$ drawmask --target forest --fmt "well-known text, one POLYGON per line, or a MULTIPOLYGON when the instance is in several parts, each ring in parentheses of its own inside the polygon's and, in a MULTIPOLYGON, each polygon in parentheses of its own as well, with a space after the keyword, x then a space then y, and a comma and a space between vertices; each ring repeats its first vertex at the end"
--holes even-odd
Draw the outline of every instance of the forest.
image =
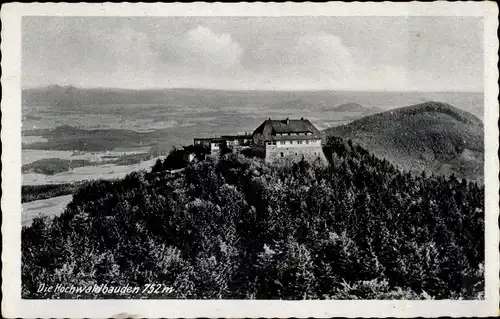
POLYGON ((121 180, 88 182, 82 185, 74 192, 73 200, 61 215, 52 219, 36 218, 31 227, 22 228, 22 298, 174 298, 209 299, 484 299, 484 185, 463 179, 405 172, 348 140, 330 137, 323 149, 330 165, 316 165, 304 161, 291 165, 269 165, 258 159, 231 153, 189 164, 183 173, 173 176, 165 173, 160 162, 149 172, 134 172, 121 180), (89 285, 106 283, 113 286, 159 284, 174 288, 169 294, 111 295, 48 293, 36 291, 40 283, 47 285, 89 285))
POLYGON ((68 195, 73 193, 78 188, 81 183, 79 181, 74 183, 53 184, 35 185, 22 185, 21 192, 21 203, 24 203, 59 196, 68 195))

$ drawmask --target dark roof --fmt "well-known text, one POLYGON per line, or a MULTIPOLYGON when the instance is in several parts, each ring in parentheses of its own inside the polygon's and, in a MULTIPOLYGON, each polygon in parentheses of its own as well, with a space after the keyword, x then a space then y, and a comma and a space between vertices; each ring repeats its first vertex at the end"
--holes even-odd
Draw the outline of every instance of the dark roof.
POLYGON ((248 134, 244 135, 222 135, 221 138, 226 139, 245 139, 252 138, 253 135, 251 134, 248 134))
POLYGON ((219 143, 225 141, 225 139, 220 137, 211 137, 209 138, 194 138, 194 141, 205 141, 213 143, 219 143))
POLYGON ((271 139, 267 139, 265 140, 276 141, 282 141, 287 140, 285 141, 291 140, 295 141, 296 140, 306 140, 319 139, 322 137, 315 135, 301 135, 297 136, 295 135, 287 136, 289 135, 285 135, 283 136, 272 136, 271 139))
POLYGON ((268 119, 261 124, 254 132, 254 134, 262 134, 265 140, 282 140, 289 139, 298 140, 303 140, 315 138, 321 138, 321 134, 319 131, 309 120, 305 119, 274 120, 268 119), (291 136, 276 136, 276 133, 306 133, 309 132, 313 135, 291 136))

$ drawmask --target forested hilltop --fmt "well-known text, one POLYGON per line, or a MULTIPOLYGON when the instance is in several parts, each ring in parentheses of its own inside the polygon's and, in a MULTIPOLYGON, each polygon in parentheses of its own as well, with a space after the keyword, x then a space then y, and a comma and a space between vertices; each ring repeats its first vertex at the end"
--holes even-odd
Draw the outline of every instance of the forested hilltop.
POLYGON ((402 168, 417 174, 424 170, 438 174, 450 176, 452 174, 472 180, 482 182, 484 174, 483 170, 484 162, 484 130, 482 121, 472 114, 445 103, 431 101, 396 109, 364 117, 342 126, 326 129, 324 134, 350 139, 366 148, 378 157, 387 159, 402 168))
POLYGON ((360 146, 332 137, 325 147, 325 153, 331 164, 327 166, 317 166, 302 162, 292 166, 273 166, 256 159, 233 154, 190 164, 182 174, 170 176, 160 170, 161 162, 150 173, 136 172, 119 181, 98 181, 81 186, 63 214, 53 219, 36 219, 31 227, 22 229, 22 298, 156 298, 355 299, 415 299, 482 298, 484 287, 484 186, 453 177, 414 175, 400 171, 386 160, 380 160, 360 146), (153 283, 173 287, 172 293, 160 295, 125 295, 37 293, 39 283, 79 286, 97 284, 141 286, 153 283))

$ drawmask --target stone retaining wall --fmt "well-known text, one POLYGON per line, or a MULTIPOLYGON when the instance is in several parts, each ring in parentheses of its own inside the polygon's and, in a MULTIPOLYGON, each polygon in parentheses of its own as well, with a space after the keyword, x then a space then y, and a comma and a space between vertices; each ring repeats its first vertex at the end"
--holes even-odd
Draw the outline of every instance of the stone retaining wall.
POLYGON ((312 162, 319 161, 322 163, 326 163, 327 161, 321 146, 291 146, 287 147, 271 145, 266 145, 265 158, 266 162, 278 162, 283 160, 288 161, 297 162, 303 159, 312 162))

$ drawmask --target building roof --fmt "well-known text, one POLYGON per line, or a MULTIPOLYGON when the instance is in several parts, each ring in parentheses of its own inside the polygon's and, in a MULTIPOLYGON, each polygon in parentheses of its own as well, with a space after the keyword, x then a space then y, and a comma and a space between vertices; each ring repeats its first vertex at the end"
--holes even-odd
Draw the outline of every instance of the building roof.
POLYGON ((208 138, 195 138, 192 140, 197 141, 204 141, 212 143, 220 143, 225 141, 226 139, 219 137, 212 137, 208 138))
POLYGON ((283 136, 272 136, 271 139, 266 139, 266 141, 294 141, 301 140, 303 141, 308 140, 312 140, 321 139, 321 137, 316 135, 298 135, 300 136, 293 135, 289 136, 285 135, 283 136))
POLYGON ((277 140, 305 140, 310 139, 321 138, 321 134, 317 128, 308 120, 303 118, 301 119, 295 119, 273 120, 269 119, 263 122, 254 132, 254 134, 262 134, 264 139, 268 141, 277 140), (292 133, 308 133, 312 133, 312 135, 298 135, 290 136, 286 135, 282 136, 276 136, 277 133, 285 134, 292 133))
POLYGON ((244 135, 222 135, 221 138, 226 139, 246 139, 250 138, 251 139, 253 135, 251 134, 246 134, 244 135))

